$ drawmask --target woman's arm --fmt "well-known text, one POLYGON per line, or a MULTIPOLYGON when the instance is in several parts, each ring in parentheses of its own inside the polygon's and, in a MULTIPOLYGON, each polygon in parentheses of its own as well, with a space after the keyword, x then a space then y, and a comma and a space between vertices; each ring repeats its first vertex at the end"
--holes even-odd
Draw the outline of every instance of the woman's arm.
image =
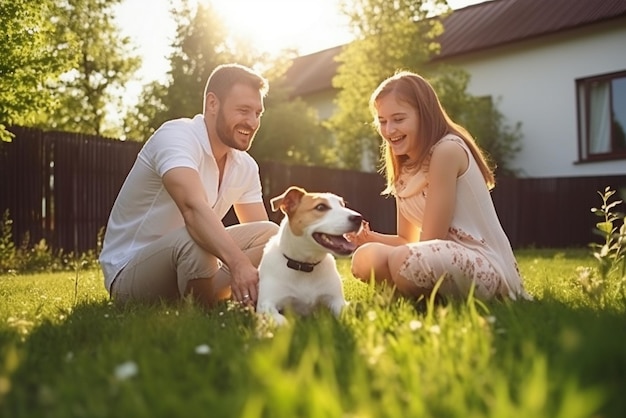
POLYGON ((420 240, 423 241, 435 239, 446 239, 455 209, 456 201, 456 191, 457 177, 467 170, 469 162, 465 150, 457 143, 450 141, 445 141, 436 147, 433 151, 429 165, 427 194, 420 240))
POLYGON ((347 237, 351 242, 355 242, 358 246, 370 242, 375 242, 393 246, 397 246, 405 244, 409 242, 415 242, 419 240, 419 229, 412 224, 400 213, 399 209, 396 209, 397 228, 398 234, 386 234, 370 230, 368 222, 364 222, 360 231, 356 234, 348 234, 347 237))

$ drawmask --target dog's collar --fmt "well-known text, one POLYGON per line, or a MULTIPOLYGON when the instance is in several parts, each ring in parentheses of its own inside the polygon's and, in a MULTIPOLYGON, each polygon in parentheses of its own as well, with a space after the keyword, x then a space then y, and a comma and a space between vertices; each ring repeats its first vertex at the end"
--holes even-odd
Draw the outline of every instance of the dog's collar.
POLYGON ((309 263, 297 261, 283 254, 284 256, 287 260, 287 267, 296 270, 309 273, 313 271, 315 266, 321 262, 322 261, 319 261, 315 263, 309 263))

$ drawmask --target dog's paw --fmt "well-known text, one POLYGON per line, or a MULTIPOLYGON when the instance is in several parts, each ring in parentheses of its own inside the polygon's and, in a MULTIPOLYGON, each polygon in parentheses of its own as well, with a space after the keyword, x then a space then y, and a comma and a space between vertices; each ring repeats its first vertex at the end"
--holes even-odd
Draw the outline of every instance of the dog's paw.
POLYGON ((329 307, 334 316, 338 318, 346 307, 348 306, 348 302, 342 299, 341 300, 337 300, 332 302, 329 307))
POLYGON ((263 320, 278 326, 282 326, 287 325, 288 321, 286 317, 280 313, 276 307, 267 303, 259 303, 259 305, 257 308, 257 315, 263 319, 263 320))
POLYGON ((287 318, 283 315, 279 313, 272 315, 272 319, 277 326, 284 326, 288 324, 288 322, 287 318))
POLYGON ((263 321, 269 325, 272 325, 281 327, 287 325, 288 321, 286 317, 279 313, 260 312, 262 313, 257 313, 258 318, 263 321))

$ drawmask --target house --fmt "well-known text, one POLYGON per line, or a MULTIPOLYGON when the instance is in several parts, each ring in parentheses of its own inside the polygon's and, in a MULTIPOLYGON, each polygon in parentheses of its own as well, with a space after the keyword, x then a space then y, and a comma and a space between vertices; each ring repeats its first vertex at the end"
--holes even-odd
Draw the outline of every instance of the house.
MULTIPOLYGON (((440 37, 441 53, 432 60, 460 66, 470 74, 469 94, 493 99, 509 126, 521 121, 522 148, 512 163, 512 168, 519 170, 522 177, 538 178, 612 176, 626 175, 626 0, 493 0, 456 10, 443 19, 444 32, 440 37)), ((297 58, 287 73, 287 79, 297 95, 316 108, 321 119, 329 118, 334 110, 333 99, 336 94, 331 82, 339 64, 334 59, 341 50, 341 46, 297 58)))

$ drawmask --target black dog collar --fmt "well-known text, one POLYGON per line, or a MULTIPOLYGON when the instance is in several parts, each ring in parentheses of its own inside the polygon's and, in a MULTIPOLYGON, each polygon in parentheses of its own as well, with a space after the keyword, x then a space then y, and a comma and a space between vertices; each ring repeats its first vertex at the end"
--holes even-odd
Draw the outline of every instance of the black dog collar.
POLYGON ((315 266, 321 262, 319 261, 315 263, 310 263, 300 262, 292 259, 283 254, 284 256, 287 260, 287 267, 296 270, 309 273, 312 272, 315 266))

